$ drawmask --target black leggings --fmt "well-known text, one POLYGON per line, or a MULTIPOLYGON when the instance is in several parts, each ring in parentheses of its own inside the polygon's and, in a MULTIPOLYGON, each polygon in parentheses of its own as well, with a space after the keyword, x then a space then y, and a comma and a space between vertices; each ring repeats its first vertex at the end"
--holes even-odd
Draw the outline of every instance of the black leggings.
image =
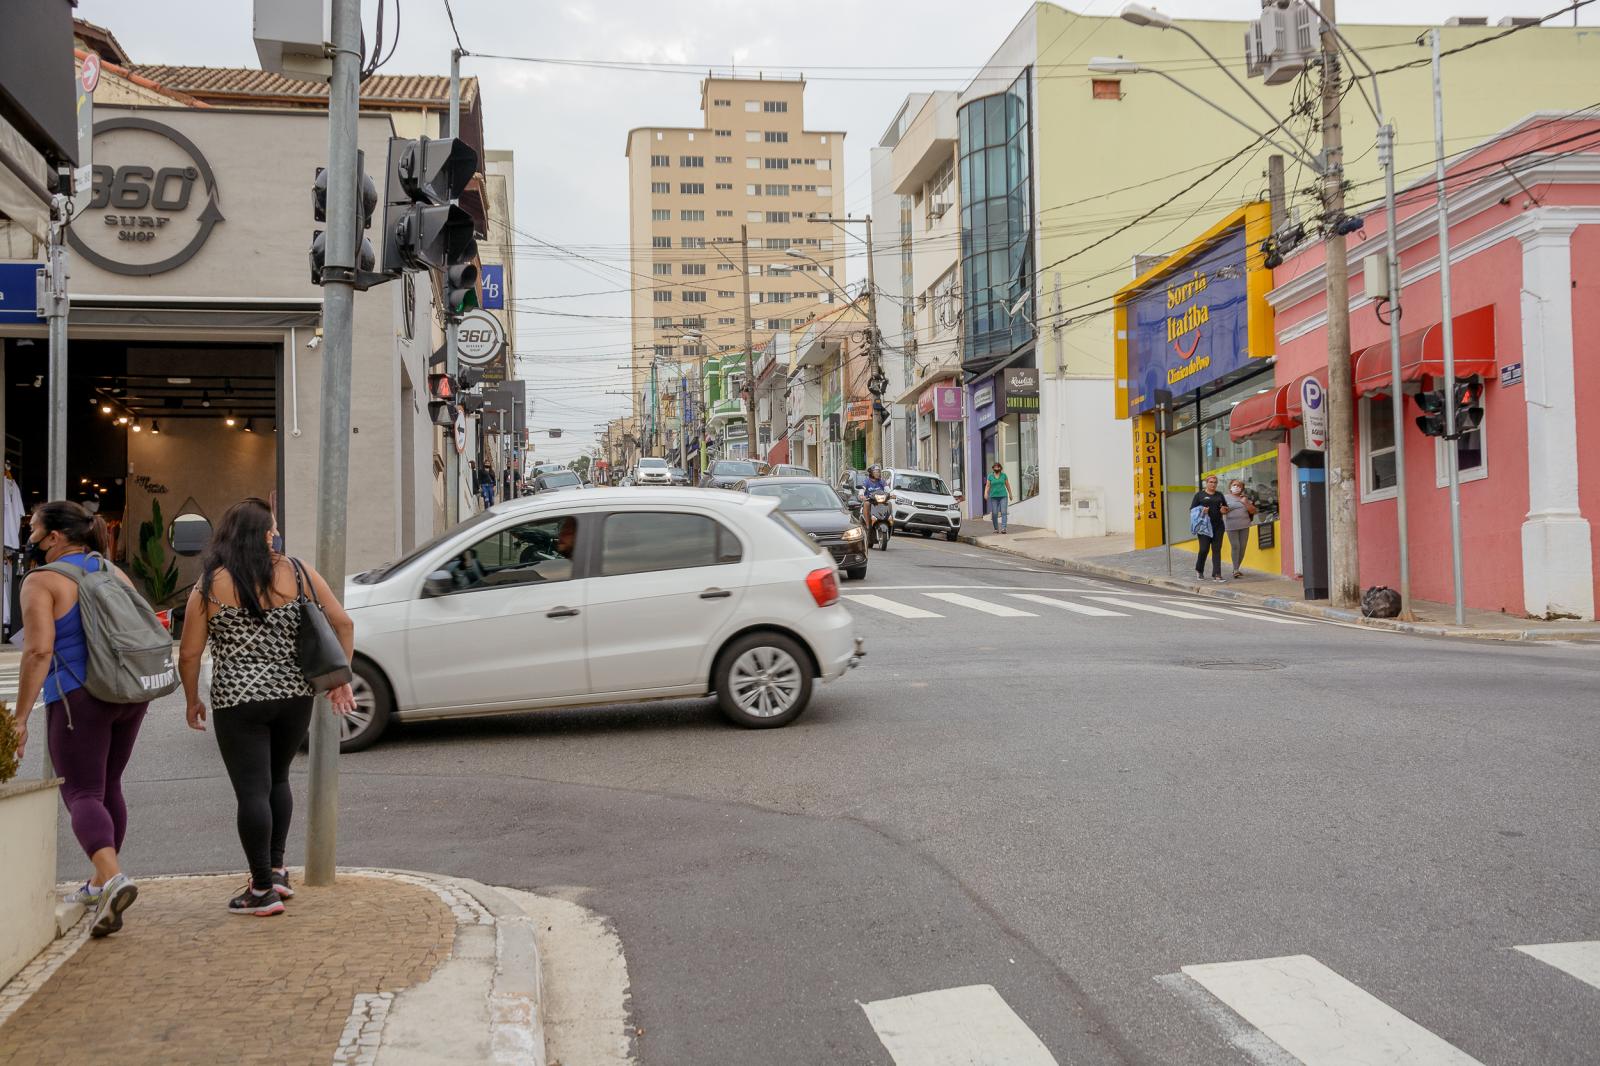
POLYGON ((212 714, 217 742, 237 798, 237 829, 248 862, 253 888, 270 889, 272 869, 284 866, 284 856, 293 809, 289 770, 294 756, 307 736, 314 699, 310 696, 242 704, 217 710, 212 714))
POLYGON ((1220 536, 1196 535, 1199 546, 1195 572, 1203 577, 1208 551, 1211 556, 1214 576, 1220 577, 1221 571, 1222 539, 1220 536))

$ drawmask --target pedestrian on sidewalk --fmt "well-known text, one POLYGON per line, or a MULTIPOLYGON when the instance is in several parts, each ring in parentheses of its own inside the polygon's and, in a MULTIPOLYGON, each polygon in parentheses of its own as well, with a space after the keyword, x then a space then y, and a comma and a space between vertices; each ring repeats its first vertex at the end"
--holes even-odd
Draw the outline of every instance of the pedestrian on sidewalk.
POLYGON ((993 528, 1000 534, 1007 534, 1008 511, 1010 490, 1008 478, 1000 462, 995 462, 986 480, 986 496, 993 528))
MULTIPOLYGON (((15 713, 20 757, 27 740, 27 721, 42 690, 46 705, 47 745, 76 839, 93 865, 94 873, 68 899, 94 911, 91 935, 98 939, 120 930, 123 914, 138 896, 137 886, 120 868, 120 854, 127 830, 128 814, 121 783, 149 703, 107 703, 92 696, 83 685, 88 673, 89 649, 79 602, 78 582, 61 573, 35 570, 24 579, 21 594, 24 640, 15 713)), ((39 506, 31 517, 27 554, 34 566, 65 562, 94 574, 105 566, 132 589, 130 579, 102 557, 110 542, 105 521, 73 501, 53 501, 39 506)))
POLYGON ((1257 510, 1256 505, 1247 497, 1245 483, 1236 477, 1230 483, 1224 509, 1224 524, 1230 544, 1233 571, 1232 576, 1236 580, 1242 577, 1242 566, 1248 544, 1249 534, 1257 510))
POLYGON ((1202 523, 1194 530, 1199 545, 1196 566, 1197 577, 1203 581, 1208 551, 1212 562, 1212 580, 1219 582, 1223 581, 1221 573, 1221 548, 1224 530, 1224 516, 1230 509, 1223 494, 1218 491, 1218 478, 1213 475, 1205 478, 1202 489, 1195 494, 1191 502, 1191 516, 1197 509, 1202 509, 1208 522, 1202 523))
POLYGON ((493 506, 495 502, 496 479, 492 468, 487 459, 480 469, 480 489, 484 508, 487 509, 493 506))
MULTIPOLYGON (((265 917, 282 913, 294 892, 285 868, 285 851, 294 805, 288 769, 307 735, 314 704, 313 690, 302 671, 296 648, 303 599, 313 591, 348 658, 353 654, 354 625, 323 577, 311 566, 272 550, 278 530, 269 504, 251 497, 229 508, 214 533, 202 565, 202 576, 189 597, 179 661, 190 729, 204 730, 208 704, 198 687, 202 654, 209 643, 213 664, 209 703, 218 745, 237 800, 237 829, 250 871, 250 883, 226 905, 230 913, 265 917)), ((335 713, 348 714, 355 706, 349 683, 328 692, 335 713)))

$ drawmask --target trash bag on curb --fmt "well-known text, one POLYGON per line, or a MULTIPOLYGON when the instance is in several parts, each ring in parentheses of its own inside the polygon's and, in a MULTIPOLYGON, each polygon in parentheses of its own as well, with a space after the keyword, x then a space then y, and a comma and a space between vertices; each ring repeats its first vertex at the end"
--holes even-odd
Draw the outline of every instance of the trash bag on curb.
POLYGON ((1401 608, 1401 600, 1397 591, 1385 586, 1377 586, 1364 590, 1361 600, 1361 612, 1364 617, 1373 618, 1394 618, 1399 615, 1401 608))

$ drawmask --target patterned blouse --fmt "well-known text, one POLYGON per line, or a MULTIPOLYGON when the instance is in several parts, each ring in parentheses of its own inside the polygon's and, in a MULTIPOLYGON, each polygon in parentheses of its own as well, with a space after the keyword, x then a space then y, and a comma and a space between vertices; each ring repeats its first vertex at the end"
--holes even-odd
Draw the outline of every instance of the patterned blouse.
POLYGON ((296 643, 300 619, 300 604, 295 600, 267 610, 264 619, 257 620, 244 609, 212 600, 219 610, 208 622, 208 641, 213 660, 211 695, 213 710, 249 703, 313 696, 314 692, 304 677, 297 658, 296 643))

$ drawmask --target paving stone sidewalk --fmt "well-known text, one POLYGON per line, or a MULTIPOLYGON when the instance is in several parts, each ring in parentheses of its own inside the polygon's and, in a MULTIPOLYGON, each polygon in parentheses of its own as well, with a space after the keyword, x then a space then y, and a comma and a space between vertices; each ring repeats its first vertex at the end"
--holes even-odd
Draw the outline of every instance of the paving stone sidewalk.
POLYGON ((144 879, 121 932, 102 940, 87 940, 87 920, 68 932, 0 992, 0 1063, 25 1064, 113 1060, 125 1064, 217 1063, 286 1064, 334 1062, 353 1015, 382 1009, 394 993, 425 981, 451 955, 459 916, 435 890, 403 879, 342 874, 334 888, 299 887, 284 916, 262 919, 228 914, 224 904, 244 883, 241 876, 144 879))

